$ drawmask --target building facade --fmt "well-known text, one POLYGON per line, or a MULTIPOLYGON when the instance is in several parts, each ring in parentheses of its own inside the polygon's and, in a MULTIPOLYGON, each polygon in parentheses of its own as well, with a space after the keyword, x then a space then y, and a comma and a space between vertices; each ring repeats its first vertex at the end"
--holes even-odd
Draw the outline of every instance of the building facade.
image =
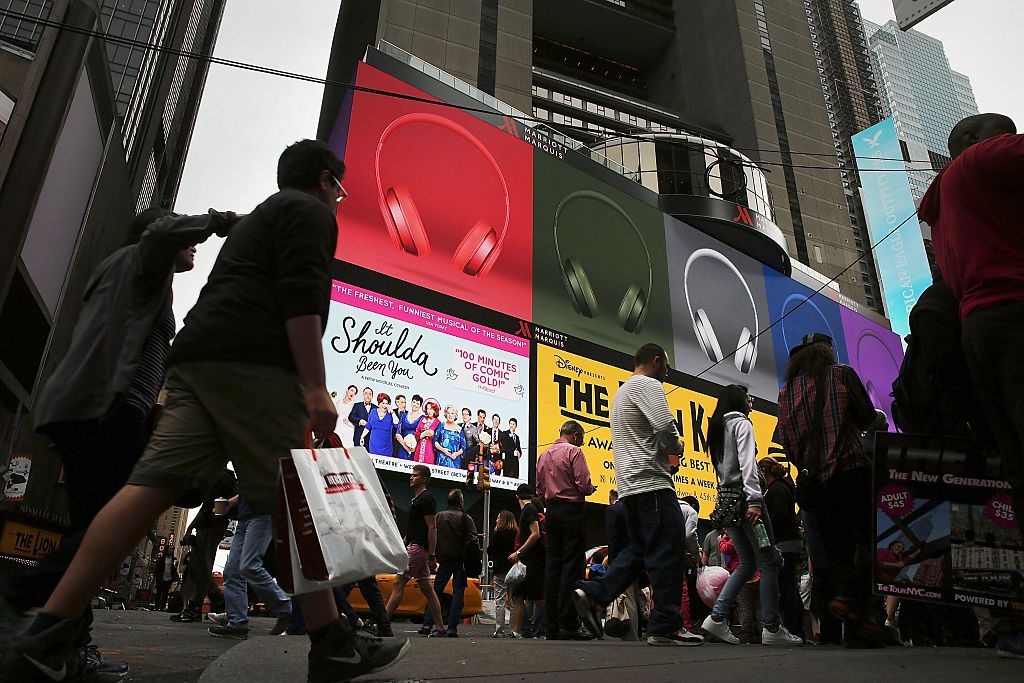
POLYGON ((963 118, 979 113, 968 76, 951 69, 942 42, 916 30, 901 31, 894 20, 880 26, 864 19, 865 32, 869 45, 884 117, 893 116, 907 165, 912 194, 917 202, 922 198, 938 168, 944 167, 949 161, 947 141, 953 126, 963 118))
POLYGON ((0 555, 15 562, 36 562, 68 522, 61 462, 48 440, 34 433, 32 410, 37 394, 66 351, 82 305, 81 294, 99 262, 123 243, 125 229, 136 211, 157 205, 172 207, 205 80, 208 62, 152 49, 153 44, 187 52, 211 52, 225 0, 0 0, 0 121, 0 207, 5 223, 0 235, 0 475, 5 491, 0 503, 0 522, 4 522, 0 555), (35 538, 39 542, 20 546, 15 539, 35 538))
MULTIPOLYGON (((704 158, 703 139, 725 146, 754 163, 765 177, 772 210, 771 223, 778 230, 786 255, 831 278, 860 257, 833 142, 803 1, 724 0, 712 3, 701 0, 547 0, 538 3, 527 0, 370 0, 341 4, 328 78, 348 82, 366 46, 386 41, 489 93, 489 73, 494 72, 494 96, 584 144, 606 144, 613 137, 661 134, 660 149, 678 149, 635 169, 619 161, 630 172, 708 179, 716 172, 693 172, 689 157, 704 158)), ((327 139, 345 95, 343 88, 326 89, 319 134, 327 139)), ((862 272, 845 272, 837 281, 842 293, 862 305, 868 300, 862 272)), ((730 161, 715 166, 735 168, 730 161)))

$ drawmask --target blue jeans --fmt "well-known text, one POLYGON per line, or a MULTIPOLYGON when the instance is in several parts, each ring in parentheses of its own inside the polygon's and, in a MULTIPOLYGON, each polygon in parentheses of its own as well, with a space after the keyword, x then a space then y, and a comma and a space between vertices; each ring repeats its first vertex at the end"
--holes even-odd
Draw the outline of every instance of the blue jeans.
MULTIPOLYGON (((434 585, 434 590, 440 599, 449 580, 452 580, 453 588, 451 605, 448 617, 447 632, 456 634, 464 602, 464 596, 468 581, 463 560, 459 558, 454 560, 440 560, 435 576, 434 585)), ((425 611, 423 622, 424 627, 432 627, 434 623, 428 607, 425 611)))
POLYGON ((247 585, 251 584, 259 596, 275 616, 280 617, 291 614, 291 601, 284 593, 263 565, 263 560, 272 538, 271 515, 260 515, 244 520, 239 520, 224 571, 224 594, 229 626, 233 628, 248 629, 248 600, 247 585))
MULTIPOLYGON (((763 627, 775 632, 780 624, 778 574, 782 564, 781 554, 774 545, 762 549, 757 546, 752 525, 744 520, 739 526, 727 528, 729 537, 732 541, 740 561, 723 588, 712 610, 712 616, 717 621, 727 619, 732 612, 738 595, 744 586, 754 575, 756 568, 761 572, 759 587, 763 627)), ((770 520, 765 511, 761 516, 770 538, 773 538, 770 520)))
POLYGON ((680 609, 685 568, 684 520, 673 490, 663 489, 622 497, 627 519, 629 543, 615 558, 602 579, 578 583, 584 592, 601 604, 609 604, 635 582, 645 568, 650 575, 653 598, 653 606, 648 628, 649 635, 665 635, 683 627, 680 609))

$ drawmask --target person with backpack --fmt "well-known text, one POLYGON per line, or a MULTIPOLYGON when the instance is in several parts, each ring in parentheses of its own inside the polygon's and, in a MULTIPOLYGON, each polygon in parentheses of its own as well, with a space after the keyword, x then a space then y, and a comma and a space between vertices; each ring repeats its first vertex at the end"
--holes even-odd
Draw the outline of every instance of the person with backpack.
MULTIPOLYGON (((464 499, 462 492, 457 489, 452 489, 447 493, 448 507, 436 515, 437 536, 435 553, 438 564, 434 581, 434 592, 440 596, 450 580, 452 584, 452 598, 445 632, 431 630, 430 637, 444 635, 450 638, 457 638, 466 587, 468 582, 465 563, 468 543, 476 543, 477 531, 474 521, 463 509, 464 499)), ((432 629, 435 623, 428 608, 423 617, 423 629, 432 629)))
POLYGON ((824 334, 811 333, 792 349, 784 377, 786 382, 778 397, 778 422, 775 440, 798 468, 797 501, 802 509, 812 511, 806 519, 808 531, 820 540, 827 563, 827 569, 816 561, 814 579, 819 593, 827 596, 828 610, 846 624, 843 643, 846 647, 884 647, 884 634, 875 614, 868 606, 871 594, 872 522, 873 508, 871 455, 864 451, 860 433, 875 420, 875 411, 865 387, 852 367, 838 363, 831 338, 824 334))

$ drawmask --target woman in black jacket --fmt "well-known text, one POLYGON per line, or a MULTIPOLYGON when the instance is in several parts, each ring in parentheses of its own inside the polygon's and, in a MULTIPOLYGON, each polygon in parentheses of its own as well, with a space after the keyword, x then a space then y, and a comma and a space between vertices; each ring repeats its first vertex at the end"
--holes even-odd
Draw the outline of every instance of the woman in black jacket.
POLYGON ((757 463, 767 483, 764 493, 764 502, 773 526, 776 546, 782 554, 783 566, 779 575, 779 589, 783 623, 792 634, 805 639, 803 628, 803 605, 799 591, 799 585, 803 561, 803 544, 796 512, 795 486, 786 468, 772 457, 765 457, 757 463))
POLYGON ((507 573, 511 567, 511 563, 508 558, 515 550, 515 540, 518 530, 518 525, 515 514, 508 510, 504 510, 499 513, 487 550, 488 557, 492 563, 494 592, 496 628, 492 638, 499 638, 505 636, 505 612, 507 596, 507 591, 504 580, 507 573))

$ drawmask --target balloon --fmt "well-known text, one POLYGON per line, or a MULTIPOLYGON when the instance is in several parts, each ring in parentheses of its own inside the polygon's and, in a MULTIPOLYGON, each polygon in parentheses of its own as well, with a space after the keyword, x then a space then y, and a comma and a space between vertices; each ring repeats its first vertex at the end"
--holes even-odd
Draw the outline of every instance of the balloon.
POLYGON ((696 588, 701 599, 708 607, 713 607, 714 604, 731 574, 724 567, 713 566, 702 568, 698 574, 696 584, 696 588))

